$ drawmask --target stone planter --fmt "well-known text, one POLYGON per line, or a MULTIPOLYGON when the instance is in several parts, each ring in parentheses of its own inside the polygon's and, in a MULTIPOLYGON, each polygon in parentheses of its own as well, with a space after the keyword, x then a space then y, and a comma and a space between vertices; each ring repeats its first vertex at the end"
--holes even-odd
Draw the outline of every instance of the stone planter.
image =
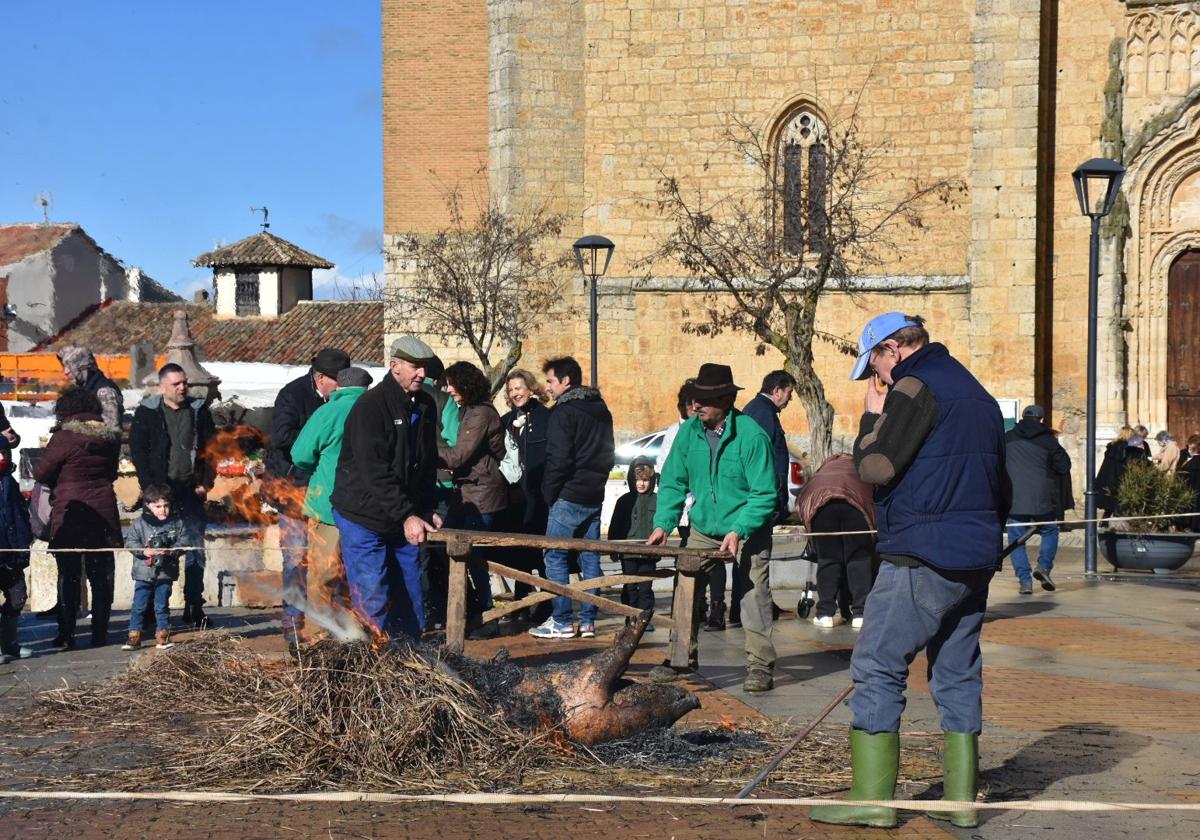
POLYGON ((1099 535, 1100 546, 1106 560, 1119 570, 1151 571, 1164 574, 1177 570, 1187 563, 1191 557, 1199 534, 1184 532, 1164 532, 1144 533, 1121 531, 1106 531, 1099 535))

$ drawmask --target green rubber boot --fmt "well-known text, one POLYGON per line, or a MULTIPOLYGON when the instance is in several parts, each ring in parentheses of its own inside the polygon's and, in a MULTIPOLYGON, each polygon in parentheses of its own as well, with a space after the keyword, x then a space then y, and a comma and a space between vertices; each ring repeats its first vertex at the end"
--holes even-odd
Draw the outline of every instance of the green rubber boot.
MULTIPOLYGON (((891 800, 894 796, 899 764, 899 733, 870 734, 853 728, 850 733, 853 780, 847 800, 891 800)), ((809 818, 817 822, 836 824, 893 828, 898 825, 897 809, 875 806, 829 805, 813 807, 809 818)))
MULTIPOLYGON (((943 799, 975 802, 977 792, 978 750, 978 736, 974 734, 945 732, 943 761, 944 771, 944 790, 943 799)), ((978 826, 978 810, 971 809, 945 812, 928 812, 931 818, 950 822, 956 827, 973 828, 978 826)))

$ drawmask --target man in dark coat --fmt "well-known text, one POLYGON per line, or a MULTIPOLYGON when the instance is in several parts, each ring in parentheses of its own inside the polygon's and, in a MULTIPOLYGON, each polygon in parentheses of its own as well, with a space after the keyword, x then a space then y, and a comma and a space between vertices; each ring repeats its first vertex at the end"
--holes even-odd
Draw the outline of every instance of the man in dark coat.
MULTIPOLYGON (((203 538, 205 531, 205 502, 214 477, 212 466, 205 460, 205 450, 215 431, 215 424, 204 399, 188 399, 186 374, 179 364, 169 363, 158 370, 159 393, 142 401, 135 411, 130 429, 129 446, 140 487, 144 488, 152 484, 168 484, 180 516, 188 522, 193 532, 203 538)), ((185 559, 183 592, 185 604, 182 621, 200 627, 206 623, 203 606, 205 558, 202 550, 189 551, 185 559)))
MULTIPOLYGON (((861 479, 875 486, 878 532, 877 550, 883 561, 866 603, 862 633, 852 653, 851 740, 853 783, 847 800, 890 800, 894 796, 899 760, 899 728, 910 662, 924 649, 929 663, 929 685, 944 731, 944 797, 949 800, 975 801, 979 734, 982 724, 982 662, 979 642, 990 580, 994 576, 1008 504, 1003 420, 997 402, 942 344, 931 343, 922 318, 894 312, 872 318, 863 330, 852 380, 870 379, 853 456, 861 479)), ((894 827, 898 824, 896 809, 850 803, 812 808, 811 818, 819 822, 894 827)), ((974 810, 929 814, 964 828, 978 824, 974 810)))
MULTIPOLYGON (((1021 421, 1006 434, 1006 468, 1012 487, 1012 505, 1008 519, 1008 537, 1011 542, 1019 539, 1027 530, 1022 522, 1047 522, 1060 519, 1066 504, 1061 496, 1064 476, 1070 477, 1071 458, 1044 422, 1045 412, 1041 406, 1031 405, 1024 409, 1021 421)), ((1012 565, 1019 582, 1020 594, 1032 594, 1032 578, 1036 578, 1044 590, 1053 591, 1055 587, 1051 574, 1058 543, 1059 526, 1055 524, 1034 526, 1041 540, 1037 568, 1031 572, 1025 545, 1018 546, 1011 554, 1012 565)))
POLYGON ((277 395, 272 414, 269 443, 262 486, 263 496, 279 513, 279 540, 282 558, 283 613, 282 630, 289 642, 295 644, 304 626, 303 604, 306 600, 306 559, 308 524, 301 510, 311 474, 294 466, 290 452, 305 423, 337 387, 337 374, 350 366, 350 359, 344 351, 334 348, 324 348, 314 357, 308 372, 284 386, 277 395))
POLYGON ((382 639, 401 634, 417 639, 425 626, 418 547, 425 542, 427 533, 441 526, 441 518, 433 513, 437 462, 437 408, 432 398, 421 388, 434 353, 424 341, 405 335, 392 343, 389 374, 357 400, 347 417, 331 500, 355 613, 382 639))
MULTIPOLYGON (((612 417, 598 390, 581 386, 582 374, 578 361, 570 357, 548 360, 543 367, 547 390, 556 400, 549 417, 542 488, 543 496, 549 507, 546 536, 598 539, 601 509, 609 473, 614 463, 614 442, 612 417)), ((577 633, 572 621, 573 602, 565 596, 555 597, 552 617, 528 632, 538 638, 573 638, 577 633)), ((553 549, 545 553, 544 561, 548 580, 562 584, 568 583, 567 550, 553 549)), ((583 638, 594 637, 595 605, 583 603, 580 610, 578 633, 583 638)), ((581 550, 579 558, 582 579, 600 577, 599 554, 581 550)))
MULTIPOLYGON (((781 521, 788 516, 790 509, 787 478, 790 459, 785 434, 779 419, 780 412, 788 406, 793 397, 796 381, 786 370, 775 370, 765 375, 759 393, 744 406, 742 413, 757 423, 767 434, 771 442, 777 498, 777 505, 774 521, 781 521)), ((726 629, 725 608, 725 596, 727 573, 724 564, 717 564, 710 573, 709 584, 710 605, 705 626, 706 630, 720 631, 726 629)), ((728 614, 730 627, 741 627, 740 605, 742 595, 737 575, 733 580, 733 589, 728 614)))

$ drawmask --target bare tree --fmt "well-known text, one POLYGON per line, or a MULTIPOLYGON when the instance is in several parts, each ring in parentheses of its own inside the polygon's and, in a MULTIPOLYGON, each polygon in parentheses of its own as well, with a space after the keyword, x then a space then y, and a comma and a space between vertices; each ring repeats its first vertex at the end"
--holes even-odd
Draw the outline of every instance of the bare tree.
POLYGON ((741 119, 731 119, 724 138, 756 171, 755 184, 742 191, 710 196, 701 185, 686 188, 677 178, 662 172, 655 208, 670 223, 657 248, 640 263, 648 269, 666 260, 679 265, 705 293, 701 312, 686 312, 685 332, 712 337, 727 330, 755 335, 761 355, 769 344, 784 356, 784 366, 797 380, 796 394, 805 411, 810 428, 811 454, 818 464, 831 450, 833 411, 814 365, 814 339, 824 340, 851 354, 855 347, 841 337, 817 331, 815 324, 820 295, 828 289, 852 290, 853 277, 880 263, 898 247, 894 234, 897 223, 923 228, 920 209, 928 199, 949 203, 965 188, 956 182, 909 183, 900 199, 879 188, 887 148, 863 144, 856 106, 846 121, 822 130, 818 155, 810 149, 803 168, 792 164, 788 143, 779 142, 781 153, 773 154, 769 140, 741 119))
POLYGON ((390 315, 419 323, 422 331, 448 341, 464 342, 471 348, 492 385, 493 395, 503 387, 507 375, 521 358, 523 340, 561 297, 564 269, 571 263, 569 250, 555 255, 550 251, 561 233, 565 217, 539 209, 524 215, 506 213, 490 200, 475 200, 475 213, 468 218, 460 189, 447 192, 446 202, 451 221, 448 227, 432 235, 410 235, 402 237, 399 246, 413 266, 412 282, 386 291, 385 300, 390 315))

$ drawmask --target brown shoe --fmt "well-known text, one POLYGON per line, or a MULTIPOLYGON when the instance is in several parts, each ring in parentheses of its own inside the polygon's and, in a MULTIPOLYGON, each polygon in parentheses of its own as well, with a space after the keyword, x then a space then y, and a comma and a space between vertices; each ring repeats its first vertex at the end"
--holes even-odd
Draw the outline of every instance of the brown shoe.
POLYGON ((139 649, 141 646, 141 641, 142 635, 141 631, 134 631, 132 630, 128 632, 127 641, 120 649, 124 651, 130 651, 139 649))
POLYGON ((156 648, 160 650, 168 649, 174 646, 174 642, 170 641, 169 636, 169 629, 157 630, 155 637, 156 648))

